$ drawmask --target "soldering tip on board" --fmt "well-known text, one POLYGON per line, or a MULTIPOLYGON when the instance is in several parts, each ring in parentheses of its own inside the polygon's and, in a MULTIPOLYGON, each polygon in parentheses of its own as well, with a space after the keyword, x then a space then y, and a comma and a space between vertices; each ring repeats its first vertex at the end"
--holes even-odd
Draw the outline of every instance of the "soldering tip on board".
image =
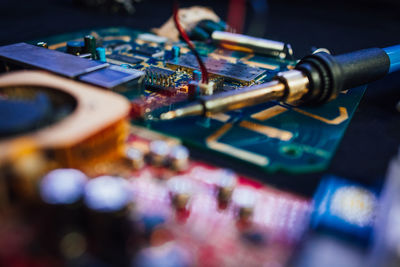
POLYGON ((160 119, 163 120, 171 120, 177 117, 176 114, 176 112, 174 111, 168 111, 170 112, 163 113, 160 115, 160 119))
POLYGON ((204 112, 203 105, 199 103, 194 103, 196 104, 192 104, 185 107, 179 108, 175 110, 169 111, 160 115, 160 119, 163 120, 171 120, 177 118, 189 116, 199 115, 203 115, 204 112))

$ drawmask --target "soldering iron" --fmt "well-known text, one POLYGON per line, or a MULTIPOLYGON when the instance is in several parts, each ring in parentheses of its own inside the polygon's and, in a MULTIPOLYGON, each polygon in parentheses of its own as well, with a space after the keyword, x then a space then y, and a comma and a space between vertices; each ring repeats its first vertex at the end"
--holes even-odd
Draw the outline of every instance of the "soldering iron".
POLYGON ((400 70, 400 44, 382 49, 378 48, 372 48, 335 56, 329 54, 325 52, 321 52, 306 56, 298 63, 294 69, 279 73, 269 82, 253 86, 245 87, 239 90, 226 92, 209 96, 200 96, 196 102, 187 106, 161 114, 160 118, 165 120, 194 115, 207 115, 241 108, 256 105, 271 100, 275 100, 299 104, 322 104, 328 101, 336 98, 338 94, 342 91, 375 81, 382 78, 388 74, 400 70))

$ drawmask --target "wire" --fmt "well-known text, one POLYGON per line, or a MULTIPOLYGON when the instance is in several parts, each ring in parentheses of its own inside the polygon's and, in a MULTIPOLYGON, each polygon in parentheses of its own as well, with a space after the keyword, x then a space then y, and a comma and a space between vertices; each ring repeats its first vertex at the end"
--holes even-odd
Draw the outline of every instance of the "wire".
POLYGON ((173 20, 174 18, 175 25, 179 33, 182 37, 185 42, 188 46, 191 51, 195 56, 199 64, 202 75, 202 82, 208 84, 209 80, 208 77, 208 73, 204 63, 203 62, 201 58, 190 39, 185 31, 181 25, 180 26, 178 14, 179 6, 177 1, 174 1, 173 16, 173 20))

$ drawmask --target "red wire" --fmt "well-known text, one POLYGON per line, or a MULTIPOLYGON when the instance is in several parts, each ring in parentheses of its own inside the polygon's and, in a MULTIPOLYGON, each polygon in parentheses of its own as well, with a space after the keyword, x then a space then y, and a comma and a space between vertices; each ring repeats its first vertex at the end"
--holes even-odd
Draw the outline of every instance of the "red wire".
POLYGON ((190 39, 185 31, 179 23, 178 10, 179 9, 177 1, 175 1, 174 4, 173 13, 173 17, 175 24, 176 27, 179 33, 187 44, 192 52, 195 56, 199 64, 202 75, 202 82, 208 84, 209 80, 208 77, 208 73, 206 68, 201 58, 190 39))

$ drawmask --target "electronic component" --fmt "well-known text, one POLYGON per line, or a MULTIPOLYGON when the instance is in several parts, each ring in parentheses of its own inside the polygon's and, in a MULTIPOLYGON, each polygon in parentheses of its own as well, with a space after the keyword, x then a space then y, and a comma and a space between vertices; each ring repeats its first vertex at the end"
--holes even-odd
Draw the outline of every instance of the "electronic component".
POLYGON ((46 70, 66 77, 73 78, 108 66, 108 64, 84 59, 64 53, 24 43, 18 43, 0 47, 0 59, 5 62, 28 68, 36 68, 46 70))
POLYGON ((126 156, 132 163, 132 167, 136 170, 141 169, 144 165, 144 156, 142 152, 142 151, 139 150, 132 147, 129 147, 126 152, 126 156))
POLYGON ((192 182, 184 177, 182 177, 176 176, 169 179, 167 183, 167 186, 171 195, 172 204, 173 204, 175 208, 179 210, 183 210, 187 208, 188 203, 194 190, 192 182))
MULTIPOLYGON (((265 70, 260 69, 256 68, 250 67, 244 64, 233 64, 227 61, 223 60, 219 60, 208 57, 203 59, 207 70, 211 76, 224 78, 227 80, 236 81, 241 83, 245 85, 249 84, 253 82, 259 77, 265 73, 265 70)), ((171 60, 166 62, 167 66, 172 69, 181 69, 191 71, 191 72, 196 69, 199 69, 199 67, 194 56, 189 54, 185 54, 180 56, 177 60, 171 60)))
POLYGON ((81 55, 79 54, 84 53, 84 43, 80 41, 68 41, 66 47, 66 51, 68 54, 77 55, 81 55))
POLYGON ((188 166, 189 156, 189 152, 187 148, 181 145, 176 145, 178 146, 173 147, 170 152, 168 158, 169 156, 169 162, 172 168, 179 171, 185 170, 188 166))
POLYGON ((105 48, 101 47, 97 47, 99 48, 96 48, 97 58, 98 58, 100 62, 104 62, 108 61, 106 59, 106 52, 105 48))
POLYGON ((126 64, 126 63, 134 65, 138 64, 144 61, 142 60, 144 59, 137 58, 137 57, 120 54, 111 54, 106 56, 109 62, 117 64, 126 64))
POLYGON ((161 57, 164 55, 164 51, 157 47, 155 47, 149 46, 145 44, 145 45, 136 46, 129 51, 129 53, 132 53, 142 55, 149 57, 161 57))
POLYGON ((36 46, 46 48, 48 48, 48 44, 46 42, 40 41, 42 42, 38 42, 37 41, 36 46))
POLYGON ((378 203, 377 200, 377 194, 372 190, 357 184, 335 177, 325 177, 320 184, 314 196, 314 210, 311 221, 312 227, 319 229, 343 232, 347 234, 367 240, 370 236, 372 231, 378 203))
POLYGON ((57 169, 50 172, 44 176, 40 183, 40 193, 42 198, 46 203, 51 204, 59 204, 63 205, 76 203, 82 196, 83 194, 85 183, 87 182, 87 178, 85 174, 78 170, 74 169, 57 169))
POLYGON ((129 203, 132 199, 132 194, 128 186, 128 182, 124 179, 120 177, 106 176, 101 176, 88 181, 84 188, 84 201, 87 206, 91 209, 100 212, 115 212, 123 210, 129 203))
POLYGON ((157 166, 161 166, 166 164, 168 155, 170 150, 170 149, 168 145, 165 141, 160 140, 156 140, 152 142, 151 142, 149 146, 150 152, 150 157, 151 163, 157 166))
POLYGON ((157 91, 158 87, 171 87, 170 89, 174 90, 174 83, 176 75, 175 76, 176 72, 172 70, 167 69, 153 66, 149 66, 151 67, 146 68, 146 82, 147 84, 152 86, 156 86, 155 88, 157 91))
POLYGON ((97 59, 96 50, 96 39, 94 36, 90 35, 86 35, 84 38, 84 52, 86 53, 90 53, 92 59, 97 59))
POLYGON ((120 92, 130 91, 132 95, 135 91, 138 96, 142 89, 142 82, 144 78, 145 73, 141 71, 133 69, 128 69, 117 66, 110 66, 110 67, 86 74, 79 77, 79 80, 85 82, 105 88, 120 92))

